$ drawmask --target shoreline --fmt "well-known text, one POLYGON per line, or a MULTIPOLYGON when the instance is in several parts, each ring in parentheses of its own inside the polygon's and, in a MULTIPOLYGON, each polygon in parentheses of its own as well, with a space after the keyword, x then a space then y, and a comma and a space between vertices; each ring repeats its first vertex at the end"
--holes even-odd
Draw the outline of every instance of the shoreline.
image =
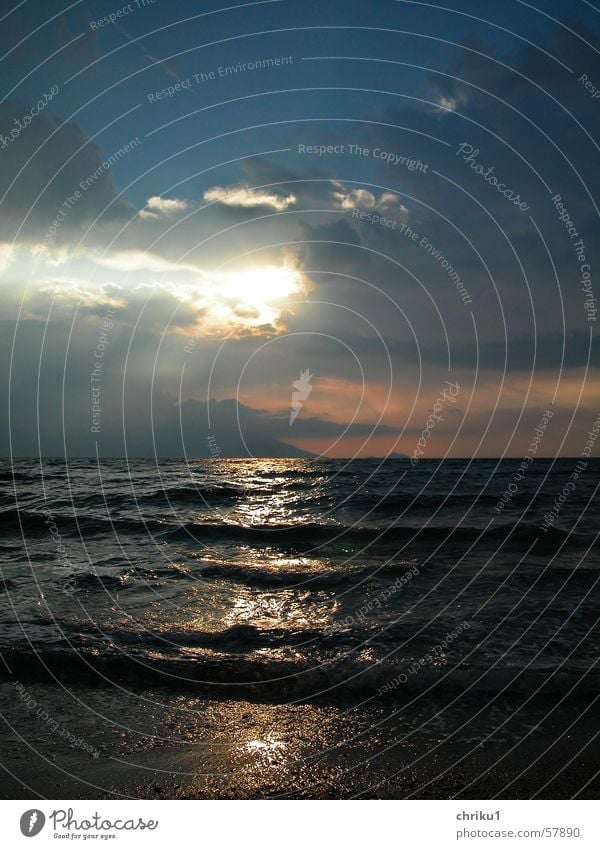
POLYGON ((561 704, 539 699, 520 714, 524 697, 464 699, 450 709, 430 698, 408 709, 399 702, 357 707, 322 702, 289 705, 243 700, 236 701, 155 689, 130 691, 76 685, 69 692, 54 683, 27 683, 27 693, 82 746, 73 744, 15 698, 14 682, 0 683, 0 711, 4 719, 0 736, 3 770, 0 798, 95 799, 131 798, 188 799, 406 799, 571 798, 598 798, 600 779, 595 776, 600 753, 600 741, 595 741, 590 696, 569 698, 561 704))

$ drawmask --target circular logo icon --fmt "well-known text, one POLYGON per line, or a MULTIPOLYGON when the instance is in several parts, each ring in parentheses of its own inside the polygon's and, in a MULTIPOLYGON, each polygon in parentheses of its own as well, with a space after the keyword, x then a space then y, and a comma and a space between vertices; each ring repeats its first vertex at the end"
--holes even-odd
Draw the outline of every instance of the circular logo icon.
POLYGON ((45 815, 40 809, 30 809, 23 813, 20 820, 20 825, 21 831, 24 836, 31 837, 38 835, 45 825, 45 815))

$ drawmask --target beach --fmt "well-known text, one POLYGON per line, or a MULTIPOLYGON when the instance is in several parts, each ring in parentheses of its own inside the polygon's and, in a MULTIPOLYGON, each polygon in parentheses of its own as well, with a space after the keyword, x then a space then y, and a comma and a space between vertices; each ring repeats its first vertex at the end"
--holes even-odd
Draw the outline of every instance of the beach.
POLYGON ((187 694, 174 696, 160 691, 116 693, 114 688, 77 688, 68 693, 55 684, 25 684, 32 699, 95 752, 88 752, 51 732, 34 710, 24 710, 14 698, 14 684, 4 682, 0 688, 3 722, 1 737, 3 756, 2 798, 99 799, 140 798, 174 799, 361 798, 368 799, 597 798, 599 750, 590 699, 570 698, 550 713, 548 702, 539 699, 519 713, 520 699, 501 698, 483 707, 465 699, 432 721, 433 700, 406 711, 398 702, 357 707, 322 704, 276 705, 247 700, 228 701, 187 694))

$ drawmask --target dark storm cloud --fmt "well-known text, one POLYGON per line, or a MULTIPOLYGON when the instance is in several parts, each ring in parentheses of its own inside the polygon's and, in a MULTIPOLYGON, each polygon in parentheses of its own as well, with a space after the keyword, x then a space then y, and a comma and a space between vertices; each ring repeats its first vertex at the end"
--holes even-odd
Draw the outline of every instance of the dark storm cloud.
MULTIPOLYGON (((478 346, 475 341, 453 339, 450 346, 450 361, 453 368, 486 371, 503 371, 506 363, 506 372, 555 371, 560 368, 573 369, 587 366, 600 367, 600 352, 590 339, 590 335, 584 331, 574 331, 566 334, 550 333, 537 337, 516 337, 509 340, 480 340, 478 346)), ((393 362, 430 364, 442 366, 447 361, 448 351, 443 343, 417 343, 406 334, 405 340, 386 337, 382 340, 363 335, 358 335, 349 330, 340 337, 354 351, 360 353, 363 368, 381 369, 387 352, 393 362)), ((310 358, 332 361, 336 374, 348 379, 356 377, 355 366, 343 348, 331 345, 323 338, 310 338, 305 341, 299 341, 294 349, 294 355, 302 362, 310 358)))
MULTIPOLYGON (((570 101, 573 95, 572 77, 565 69, 565 65, 579 75, 586 72, 591 76, 600 76, 600 57, 589 45, 595 45, 598 36, 577 17, 564 17, 559 24, 552 24, 546 32, 539 31, 531 34, 530 43, 514 42, 510 48, 476 35, 467 36, 461 41, 465 49, 444 47, 441 55, 448 61, 443 74, 430 73, 428 78, 433 90, 478 108, 490 106, 484 92, 491 92, 501 98, 510 100, 533 94, 532 83, 556 95, 568 92, 570 101)), ((575 97, 584 103, 583 92, 575 91, 575 97)))
MULTIPOLYGON (((19 240, 42 241, 61 211, 66 211, 50 241, 56 244, 75 237, 101 213, 104 220, 129 217, 135 210, 118 193, 112 182, 110 164, 99 145, 90 139, 77 124, 64 122, 52 114, 52 87, 49 83, 44 93, 46 100, 45 108, 31 115, 32 106, 10 101, 0 104, 0 163, 0 195, 3 199, 0 209, 0 239, 13 240, 20 229, 19 240), (75 197, 72 205, 65 207, 66 200, 75 197)), ((120 153, 119 159, 128 154, 120 153)))
POLYGON ((353 436, 383 435, 387 434, 397 435, 398 431, 396 428, 374 423, 358 423, 350 425, 346 423, 326 420, 315 417, 297 417, 291 429, 289 423, 289 413, 269 417, 268 425, 279 438, 310 439, 319 439, 326 438, 335 439, 342 435, 353 436))

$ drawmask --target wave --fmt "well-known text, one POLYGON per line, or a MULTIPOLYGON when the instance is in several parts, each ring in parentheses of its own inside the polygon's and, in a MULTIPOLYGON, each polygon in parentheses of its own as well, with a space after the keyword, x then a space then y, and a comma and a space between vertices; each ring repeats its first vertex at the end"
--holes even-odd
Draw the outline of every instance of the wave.
POLYGON ((220 501, 233 501, 243 496, 245 491, 239 487, 229 486, 199 486, 175 486, 162 488, 150 493, 138 496, 133 499, 139 503, 189 502, 220 501))
POLYGON ((30 481, 35 478, 35 474, 31 475, 23 472, 13 471, 0 471, 0 482, 23 482, 30 481))
POLYGON ((551 528, 545 535, 536 524, 507 522, 493 525, 489 528, 468 526, 442 525, 393 525, 380 527, 358 526, 310 522, 280 525, 269 524, 255 525, 245 525, 229 523, 189 522, 167 531, 169 538, 204 540, 222 539, 232 542, 267 542, 288 543, 305 548, 338 541, 362 543, 381 542, 441 542, 472 543, 479 539, 495 543, 505 541, 532 543, 537 540, 543 545, 556 544, 568 539, 582 543, 595 540, 595 534, 582 532, 577 533, 557 527, 551 528))
MULTIPOLYGON (((419 493, 401 492, 367 492, 359 491, 344 499, 344 503, 355 508, 374 509, 378 512, 387 513, 406 508, 413 510, 435 509, 440 507, 456 509, 458 504, 463 509, 471 506, 477 509, 496 507, 500 497, 497 493, 482 492, 478 488, 466 492, 464 487, 458 492, 450 492, 449 488, 440 492, 433 492, 423 491, 419 493)), ((537 505, 541 495, 529 491, 516 492, 511 498, 510 506, 513 510, 517 506, 537 505)))
POLYGON ((61 583, 75 590, 122 590, 133 586, 139 581, 155 584, 182 578, 188 578, 189 574, 187 570, 180 568, 159 567, 155 569, 148 568, 133 567, 114 572, 86 571, 66 572, 61 577, 61 583))
POLYGON ((266 566, 242 565, 227 563, 213 563, 201 566, 196 574, 203 578, 231 581, 252 586, 289 588, 297 586, 316 590, 343 587, 350 587, 364 580, 375 577, 380 578, 387 576, 394 577, 406 575, 406 584, 412 579, 411 567, 415 564, 403 560, 385 564, 379 567, 375 566, 359 567, 346 563, 343 568, 327 569, 302 569, 270 568, 266 566))
POLYGON ((593 542, 597 535, 592 532, 576 532, 556 526, 543 533, 538 524, 523 522, 508 522, 496 523, 486 528, 466 525, 437 525, 395 524, 380 526, 349 525, 323 522, 299 522, 291 524, 262 524, 246 525, 230 522, 177 522, 142 516, 138 518, 99 516, 83 512, 76 514, 49 514, 28 510, 5 509, 0 512, 0 530, 24 530, 41 532, 54 522, 61 531, 70 532, 103 533, 110 529, 120 532, 144 532, 180 541, 239 543, 276 543, 282 546, 289 545, 301 550, 337 543, 369 544, 374 543, 457 543, 469 544, 478 541, 484 543, 531 544, 537 541, 540 549, 554 548, 564 542, 576 543, 582 546, 593 542))
MULTIPOLYGON (((293 659, 265 654, 258 649, 244 655, 195 649, 179 652, 152 650, 141 652, 129 645, 102 651, 82 645, 75 650, 66 646, 44 649, 12 648, 2 653, 6 665, 0 665, 0 676, 19 679, 44 677, 49 673, 63 679, 67 676, 71 686, 80 681, 103 679, 124 686, 162 686, 176 692, 202 686, 229 698, 248 696, 290 700, 366 698, 405 700, 426 692, 448 699, 464 693, 493 695, 505 691, 530 695, 538 690, 545 696, 551 694, 563 695, 576 685, 579 695, 597 693, 600 680, 599 672, 548 664, 526 669, 516 664, 498 666, 463 664, 441 668, 423 666, 413 673, 415 661, 408 658, 401 663, 371 662, 351 653, 341 656, 324 657, 318 661, 295 652, 293 659)), ((250 636, 246 630, 243 638, 247 641, 250 636)))
POLYGON ((137 519, 94 515, 83 511, 75 514, 71 513, 67 514, 58 512, 39 512, 31 510, 17 510, 13 508, 0 511, 0 530, 13 531, 22 530, 41 533, 56 525, 61 533, 66 532, 78 533, 79 531, 105 533, 113 528, 125 532, 129 531, 146 533, 154 531, 158 533, 173 526, 152 518, 141 517, 137 519))

